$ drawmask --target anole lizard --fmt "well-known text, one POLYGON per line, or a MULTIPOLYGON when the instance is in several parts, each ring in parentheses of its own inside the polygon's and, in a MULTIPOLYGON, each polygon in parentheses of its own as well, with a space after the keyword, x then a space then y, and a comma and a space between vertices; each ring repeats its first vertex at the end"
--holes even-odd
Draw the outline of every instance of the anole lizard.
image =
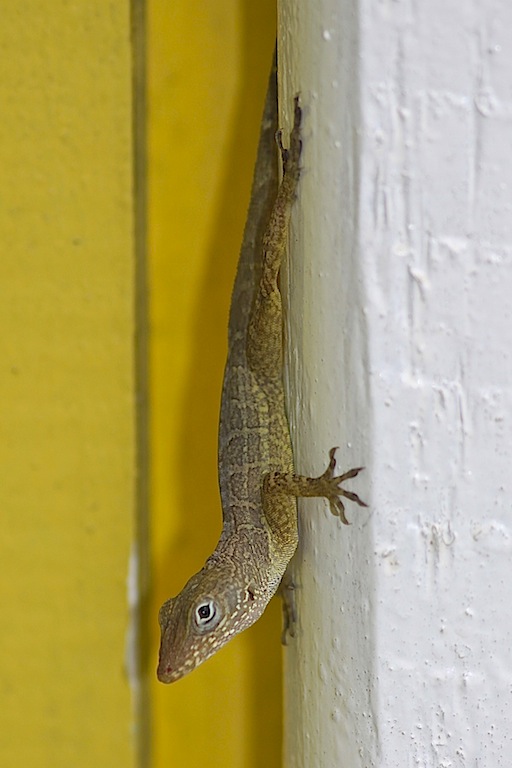
POLYGON ((274 65, 269 84, 261 131, 249 211, 233 293, 230 315, 228 353, 223 385, 219 439, 219 477, 223 514, 223 528, 218 544, 200 572, 191 578, 177 597, 167 600, 160 610, 161 642, 157 675, 160 682, 169 683, 179 679, 210 657, 234 636, 251 625, 259 618, 280 584, 298 543, 296 497, 326 497, 332 513, 347 523, 340 495, 366 507, 356 494, 341 488, 342 482, 357 475, 362 468, 355 468, 335 478, 335 449, 331 449, 329 466, 320 478, 309 478, 294 474, 292 450, 283 390, 282 309, 278 280, 281 261, 286 249, 289 219, 300 175, 301 137, 301 112, 299 97, 295 97, 294 120, 289 149, 284 149, 277 128, 276 70, 274 65), (283 163, 283 178, 279 187, 275 157, 275 139, 277 135, 283 163))

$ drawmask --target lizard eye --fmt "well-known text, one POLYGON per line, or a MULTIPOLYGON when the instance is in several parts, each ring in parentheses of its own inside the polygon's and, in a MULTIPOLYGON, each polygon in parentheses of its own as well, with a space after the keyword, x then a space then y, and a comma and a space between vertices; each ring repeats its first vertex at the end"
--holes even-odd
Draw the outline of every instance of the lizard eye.
POLYGON ((207 600, 198 605, 195 610, 195 621, 198 627, 202 628, 208 626, 212 622, 216 615, 216 607, 213 600, 207 600))

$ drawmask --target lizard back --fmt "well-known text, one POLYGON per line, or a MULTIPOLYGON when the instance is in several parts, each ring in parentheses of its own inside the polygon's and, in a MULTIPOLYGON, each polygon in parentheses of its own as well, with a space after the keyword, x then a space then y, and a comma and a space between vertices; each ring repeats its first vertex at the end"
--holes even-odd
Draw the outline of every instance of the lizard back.
POLYGON ((275 137, 277 129, 277 91, 276 60, 274 56, 263 117, 252 187, 251 199, 232 296, 228 334, 228 354, 223 383, 219 435, 219 479, 224 521, 222 540, 244 525, 262 527, 261 491, 262 475, 275 469, 292 469, 292 458, 288 424, 286 419, 281 371, 277 371, 277 377, 262 383, 251 370, 247 358, 247 339, 251 312, 259 284, 265 233, 278 190, 278 169, 275 137), (279 467, 274 465, 279 456, 279 467))

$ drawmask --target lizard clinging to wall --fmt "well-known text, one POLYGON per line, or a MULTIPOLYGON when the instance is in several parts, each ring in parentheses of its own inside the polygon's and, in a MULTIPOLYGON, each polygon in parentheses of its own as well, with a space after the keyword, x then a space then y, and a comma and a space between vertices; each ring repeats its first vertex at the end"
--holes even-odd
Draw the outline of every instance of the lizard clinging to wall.
POLYGON ((331 449, 329 466, 320 478, 309 478, 294 474, 290 434, 286 415, 283 382, 283 327, 281 297, 278 285, 279 270, 286 247, 290 213, 300 176, 301 134, 301 112, 299 97, 295 98, 294 120, 289 149, 284 149, 277 133, 283 165, 283 179, 279 186, 275 153, 277 118, 276 69, 273 65, 263 118, 249 210, 231 304, 228 353, 223 385, 219 439, 219 477, 223 514, 223 529, 217 546, 201 570, 191 578, 177 597, 167 600, 160 610, 161 642, 157 675, 160 681, 168 683, 178 680, 211 656, 233 637, 257 620, 278 588, 298 542, 296 497, 326 497, 332 513, 347 523, 340 495, 366 507, 357 495, 342 488, 340 483, 356 476, 361 468, 352 469, 340 476, 335 477, 335 449, 331 449))

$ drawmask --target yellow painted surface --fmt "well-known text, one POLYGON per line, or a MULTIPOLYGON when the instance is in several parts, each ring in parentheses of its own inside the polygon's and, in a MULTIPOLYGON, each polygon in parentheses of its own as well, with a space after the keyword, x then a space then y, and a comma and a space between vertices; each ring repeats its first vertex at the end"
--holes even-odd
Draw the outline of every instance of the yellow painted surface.
POLYGON ((188 677, 167 687, 157 682, 154 673, 158 647, 157 611, 163 600, 177 592, 211 552, 221 529, 221 512, 217 483, 216 450, 220 393, 225 356, 228 306, 247 206, 260 121, 275 32, 275 3, 226 0, 206 3, 195 0, 150 0, 148 4, 148 255, 151 332, 150 352, 152 560, 154 565, 150 676, 153 725, 153 767, 222 768, 279 767, 281 743, 281 690, 280 605, 273 605, 262 620, 188 677))
POLYGON ((29 0, 3 3, 0 30, 0 331, 0 507, 1 513, 0 646, 0 764, 9 768, 28 766, 40 768, 125 768, 135 765, 132 695, 124 664, 128 621, 126 581, 135 517, 134 262, 132 195, 130 3, 125 0, 29 0))

